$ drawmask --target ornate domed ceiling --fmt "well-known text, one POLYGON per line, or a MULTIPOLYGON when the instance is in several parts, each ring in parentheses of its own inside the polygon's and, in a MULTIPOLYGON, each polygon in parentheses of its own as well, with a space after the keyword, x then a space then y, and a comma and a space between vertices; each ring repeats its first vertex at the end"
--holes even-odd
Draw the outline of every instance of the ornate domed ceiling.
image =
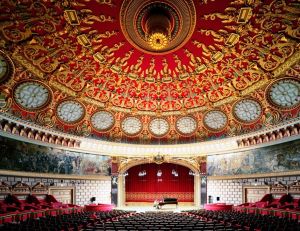
POLYGON ((161 1, 139 0, 65 0, 21 1, 3 0, 0 5, 0 28, 1 32, 0 49, 0 83, 2 112, 56 130, 87 137, 122 142, 145 143, 183 143, 203 141, 239 135, 281 123, 298 117, 300 101, 300 60, 299 41, 300 35, 299 4, 297 0, 266 1, 256 0, 225 0, 221 1, 209 0, 165 0, 161 1))

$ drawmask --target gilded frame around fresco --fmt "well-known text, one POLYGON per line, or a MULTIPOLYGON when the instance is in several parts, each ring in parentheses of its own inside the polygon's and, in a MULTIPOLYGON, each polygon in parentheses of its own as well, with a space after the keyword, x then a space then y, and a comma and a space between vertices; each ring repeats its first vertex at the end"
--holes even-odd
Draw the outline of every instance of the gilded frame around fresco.
POLYGON ((291 176, 300 175, 300 171, 288 171, 286 172, 275 172, 271 173, 253 174, 246 174, 222 176, 208 176, 207 179, 210 180, 229 180, 234 179, 259 178, 272 177, 287 176, 291 176))
POLYGON ((60 174, 42 173, 26 172, 18 171, 4 170, 0 170, 0 175, 10 176, 25 177, 43 178, 62 179, 84 180, 104 180, 109 181, 111 180, 111 176, 91 175, 78 175, 60 174))

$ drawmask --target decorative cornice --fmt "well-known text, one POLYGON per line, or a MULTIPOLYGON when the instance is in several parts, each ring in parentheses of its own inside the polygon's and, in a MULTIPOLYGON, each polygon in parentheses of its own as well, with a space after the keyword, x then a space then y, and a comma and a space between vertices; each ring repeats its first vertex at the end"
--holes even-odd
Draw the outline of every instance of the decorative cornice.
POLYGON ((276 126, 266 128, 254 133, 249 133, 249 134, 231 138, 225 138, 221 140, 210 141, 198 143, 188 144, 166 145, 140 145, 120 143, 110 142, 91 139, 74 136, 38 126, 29 122, 23 121, 12 116, 4 114, 0 114, 0 119, 5 120, 18 125, 30 128, 34 130, 50 134, 54 136, 75 140, 80 142, 80 147, 66 147, 23 137, 19 135, 0 131, 0 135, 28 142, 51 147, 58 147, 62 149, 103 155, 118 156, 124 156, 145 157, 159 154, 175 157, 191 157, 207 155, 222 154, 230 152, 239 152, 282 143, 298 139, 300 136, 292 136, 271 142, 254 145, 250 147, 238 147, 237 140, 255 136, 284 128, 299 123, 300 119, 295 119, 276 126))
POLYGON ((14 176, 18 176, 22 177, 26 176, 26 177, 45 178, 64 179, 69 179, 88 180, 100 180, 111 181, 111 177, 110 176, 106 176, 88 175, 77 175, 59 174, 40 173, 26 172, 17 171, 5 170, 0 170, 0 175, 14 176))
POLYGON ((300 175, 300 171, 290 171, 286 172, 275 172, 271 173, 257 174, 243 174, 239 175, 221 176, 208 176, 207 179, 210 180, 227 180, 236 179, 253 178, 259 178, 283 176, 291 176, 300 175))

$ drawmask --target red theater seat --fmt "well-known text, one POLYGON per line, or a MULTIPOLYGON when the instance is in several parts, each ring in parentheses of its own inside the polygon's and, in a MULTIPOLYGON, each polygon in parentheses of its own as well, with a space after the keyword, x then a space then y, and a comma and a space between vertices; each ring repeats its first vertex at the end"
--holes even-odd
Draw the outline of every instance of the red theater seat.
POLYGON ((227 211, 232 210, 233 205, 231 204, 220 203, 217 203, 213 204, 207 204, 203 207, 207 210, 216 211, 227 211))
POLYGON ((267 208, 279 208, 285 204, 286 203, 290 203, 292 201, 292 197, 288 194, 286 194, 282 195, 279 199, 273 199, 273 200, 270 204, 265 207, 267 208))
POLYGON ((110 204, 89 204, 91 205, 86 205, 85 208, 86 211, 110 211, 114 209, 115 207, 114 205, 110 204))
POLYGON ((9 205, 8 209, 10 209, 13 207, 11 206, 17 207, 17 210, 20 211, 28 210, 33 209, 39 209, 39 207, 32 204, 27 204, 25 200, 20 200, 14 195, 10 194, 8 195, 7 195, 4 201, 5 204, 9 205))

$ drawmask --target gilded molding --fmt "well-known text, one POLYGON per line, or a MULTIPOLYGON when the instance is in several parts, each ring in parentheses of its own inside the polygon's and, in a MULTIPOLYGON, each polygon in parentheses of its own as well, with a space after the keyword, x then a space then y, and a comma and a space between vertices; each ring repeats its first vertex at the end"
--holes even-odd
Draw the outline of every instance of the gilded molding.
POLYGON ((273 78, 276 78, 284 74, 285 74, 286 71, 298 62, 300 61, 300 50, 297 50, 293 55, 286 60, 286 61, 273 71, 273 78))
POLYGON ((214 107, 219 107, 227 103, 230 103, 235 101, 239 99, 239 97, 235 96, 231 96, 227 98, 226 98, 214 103, 213 104, 214 107))
POLYGON ((71 90, 63 85, 55 81, 50 81, 50 85, 59 90, 60 90, 64 93, 68 94, 70 96, 76 97, 77 93, 76 92, 71 90))
POLYGON ((64 179, 69 179, 88 180, 100 180, 111 181, 111 177, 109 176, 105 176, 87 175, 77 175, 59 174, 42 173, 26 172, 18 171, 4 170, 0 170, 0 175, 14 176, 25 177, 30 177, 45 178, 64 179))
POLYGON ((242 91, 241 92, 241 96, 246 96, 260 88, 261 88, 267 84, 267 83, 271 81, 267 79, 264 79, 259 82, 255 84, 254 84, 250 87, 242 91))
POLYGON ((223 176, 208 176, 207 179, 210 180, 225 180, 238 179, 255 178, 276 177, 274 176, 291 176, 300 175, 300 170, 298 171, 280 172, 257 174, 243 174, 239 175, 223 176))
POLYGON ((14 52, 12 56, 14 59, 15 60, 17 61, 29 71, 41 79, 44 79, 44 73, 37 68, 29 62, 21 55, 16 52, 14 52))
POLYGON ((89 104, 92 104, 99 107, 103 108, 105 105, 105 103, 100 102, 96 100, 92 99, 88 97, 81 97, 82 101, 89 104))

